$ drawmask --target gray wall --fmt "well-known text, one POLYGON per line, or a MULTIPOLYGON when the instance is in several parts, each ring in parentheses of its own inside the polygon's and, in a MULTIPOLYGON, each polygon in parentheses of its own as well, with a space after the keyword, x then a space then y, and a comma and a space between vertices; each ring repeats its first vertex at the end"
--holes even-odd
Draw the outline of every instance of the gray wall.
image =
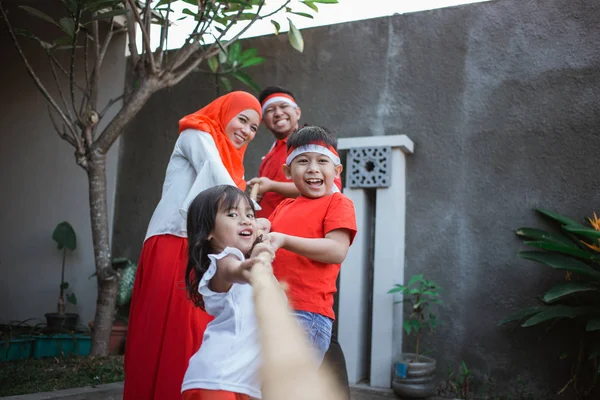
MULTIPOLYGON (((0 200, 0 267, 3 276, 0 282, 0 323, 29 320, 30 324, 44 321, 44 313, 55 312, 59 291, 62 256, 51 236, 56 223, 66 220, 72 224, 77 236, 77 249, 67 255, 65 277, 78 299, 77 307, 67 303, 67 312, 79 312, 81 324, 85 325, 94 318, 96 302, 96 280, 88 278, 95 270, 91 235, 87 173, 75 163, 74 149, 55 132, 49 119, 47 103, 30 79, 3 26, 0 38, 0 50, 3 60, 0 64, 3 87, 0 91, 0 171, 0 186, 2 194, 0 200)), ((102 88, 99 94, 99 104, 103 106, 109 99, 122 94, 125 80, 125 39, 121 38, 114 41, 106 56, 105 66, 101 73, 102 88)), ((22 38, 21 42, 32 64, 53 95, 57 95, 44 52, 32 41, 22 38)), ((57 32, 47 24, 25 16, 24 12, 13 8, 15 1, 9 3, 10 18, 15 28, 31 28, 38 36, 45 38, 57 32)), ((107 163, 109 220, 112 227, 118 155, 118 143, 109 153, 107 163)), ((42 1, 29 1, 52 15, 56 10, 47 9, 48 4, 42 1)), ((107 115, 107 119, 111 118, 119 107, 114 107, 107 115)), ((63 83, 63 92, 68 93, 68 87, 63 83)), ((78 71, 84 70, 79 64, 78 71)))
MULTIPOLYGON (((303 109, 302 122, 321 124, 335 130, 340 137, 406 134, 416 143, 416 152, 408 158, 407 213, 407 277, 421 271, 444 287, 445 304, 438 314, 445 324, 423 345, 438 359, 440 376, 464 359, 480 380, 490 375, 502 392, 515 387, 521 378, 528 389, 540 393, 560 388, 566 381, 568 362, 557 359, 574 341, 539 329, 498 328, 496 323, 515 309, 534 303, 534 299, 563 275, 517 257, 521 244, 514 234, 516 227, 541 225, 533 210, 541 206, 579 219, 592 213, 600 202, 597 162, 600 86, 600 8, 596 2, 577 0, 502 0, 303 30, 306 47, 304 55, 291 50, 284 35, 255 38, 244 42, 266 55, 269 61, 251 72, 260 85, 277 84, 291 88, 303 109)), ((148 220, 158 200, 166 164, 177 135, 178 118, 201 107, 215 96, 210 77, 201 74, 189 77, 182 85, 154 96, 131 126, 122 144, 115 227, 115 248, 129 257, 138 257, 148 220)), ((255 175, 260 159, 273 140, 263 127, 247 153, 247 178, 255 175)))

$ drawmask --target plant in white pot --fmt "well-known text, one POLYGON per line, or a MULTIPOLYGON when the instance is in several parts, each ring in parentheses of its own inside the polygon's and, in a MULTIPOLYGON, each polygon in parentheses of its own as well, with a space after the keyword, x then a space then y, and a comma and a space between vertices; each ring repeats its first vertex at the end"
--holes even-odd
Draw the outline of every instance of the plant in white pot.
POLYGON ((394 364, 394 376, 392 384, 395 394, 403 398, 425 398, 433 396, 436 390, 435 380, 436 362, 433 358, 423 355, 420 346, 420 341, 426 330, 433 330, 437 325, 439 321, 431 311, 431 305, 436 304, 441 304, 440 295, 441 288, 433 281, 425 279, 421 273, 411 278, 407 285, 396 284, 388 293, 402 293, 403 301, 411 304, 410 312, 403 324, 403 328, 407 335, 415 335, 415 353, 402 353, 401 359, 394 364))

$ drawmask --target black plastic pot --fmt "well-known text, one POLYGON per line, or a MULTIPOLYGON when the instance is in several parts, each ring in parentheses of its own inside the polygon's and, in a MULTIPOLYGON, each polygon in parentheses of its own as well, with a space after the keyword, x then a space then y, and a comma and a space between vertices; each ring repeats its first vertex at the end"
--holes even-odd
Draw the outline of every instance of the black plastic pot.
POLYGON ((47 332, 57 333, 75 331, 76 329, 77 323, 79 316, 77 313, 67 313, 63 314, 55 313, 47 313, 45 315, 47 322, 47 332))
POLYGON ((435 380, 436 362, 433 358, 421 355, 419 357, 419 362, 414 361, 416 357, 415 354, 405 353, 403 356, 403 361, 396 363, 392 385, 394 391, 396 395, 402 398, 410 398, 421 399, 430 397, 434 395, 436 390, 435 380))

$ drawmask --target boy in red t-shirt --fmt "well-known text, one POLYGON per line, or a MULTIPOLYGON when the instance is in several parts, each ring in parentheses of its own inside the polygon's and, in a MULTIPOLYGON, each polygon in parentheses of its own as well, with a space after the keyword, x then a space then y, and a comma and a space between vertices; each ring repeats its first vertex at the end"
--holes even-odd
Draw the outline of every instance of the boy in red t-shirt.
POLYGON ((343 168, 336 150, 337 140, 328 130, 315 126, 307 126, 293 133, 287 140, 287 159, 282 168, 287 178, 292 180, 300 193, 298 197, 283 200, 269 217, 271 224, 270 240, 277 251, 273 266, 274 273, 278 280, 287 283, 289 289, 287 293, 295 315, 305 330, 312 345, 317 351, 320 364, 330 344, 334 316, 333 307, 333 296, 340 267, 356 234, 356 220, 354 206, 351 200, 334 188, 334 180, 339 177, 343 168))

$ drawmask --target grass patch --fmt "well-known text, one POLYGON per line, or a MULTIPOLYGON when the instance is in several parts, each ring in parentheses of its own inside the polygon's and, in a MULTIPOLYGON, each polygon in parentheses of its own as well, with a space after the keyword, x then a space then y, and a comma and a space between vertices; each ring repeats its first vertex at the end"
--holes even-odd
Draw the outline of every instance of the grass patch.
POLYGON ((110 356, 108 357, 78 357, 50 358, 38 360, 33 359, 14 361, 8 361, 0 363, 0 396, 6 396, 50 391, 97 385, 122 381, 124 381, 123 356, 110 356))

